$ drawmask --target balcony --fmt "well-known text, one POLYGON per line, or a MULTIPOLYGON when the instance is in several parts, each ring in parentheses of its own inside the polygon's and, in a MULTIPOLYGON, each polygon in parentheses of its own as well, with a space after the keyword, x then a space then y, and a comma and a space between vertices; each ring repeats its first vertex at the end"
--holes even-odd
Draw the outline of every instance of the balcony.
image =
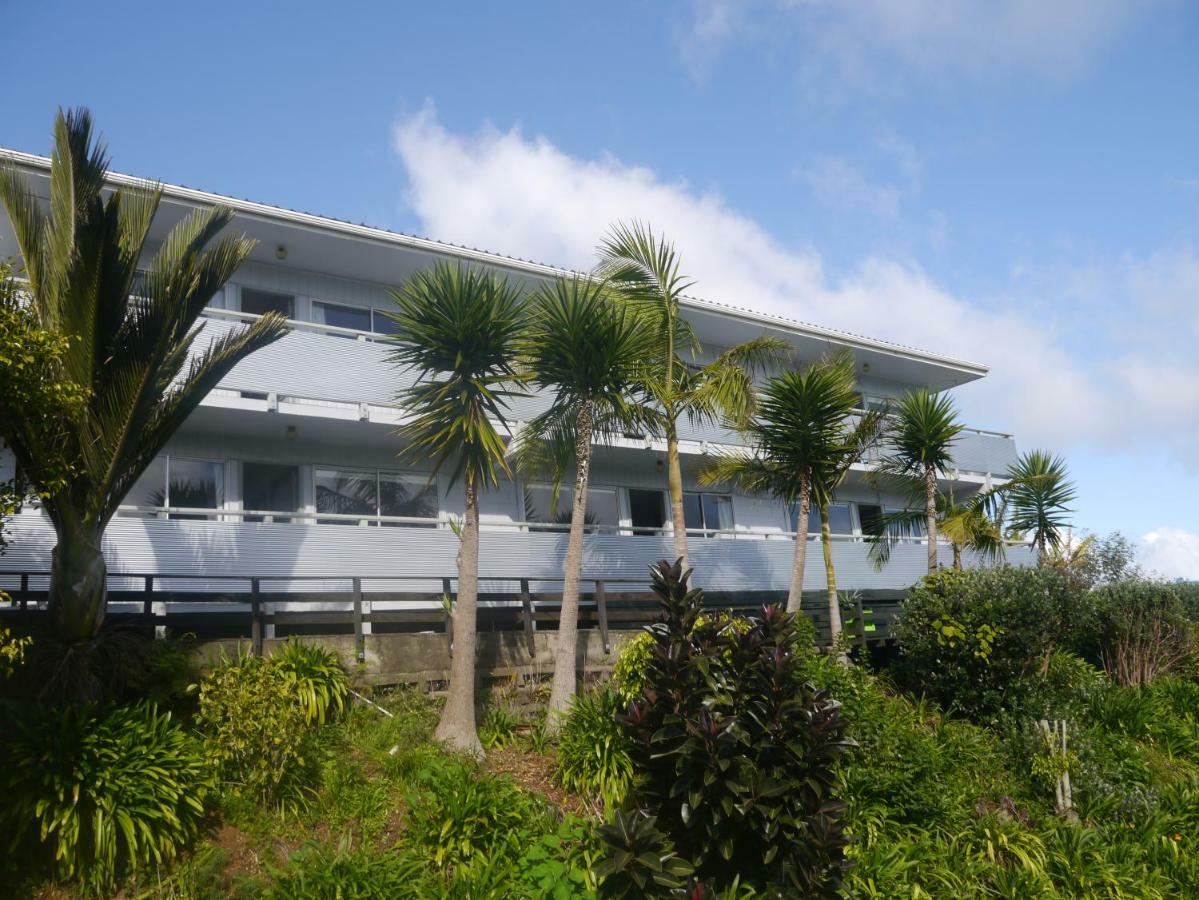
MULTIPOLYGON (((219 385, 205 405, 287 410, 299 413, 394 424, 400 420, 395 405, 396 396, 413 383, 413 376, 388 363, 388 347, 378 334, 294 321, 290 332, 279 341, 259 351, 238 365, 219 385)), ((983 477, 1004 472, 1018 455, 1011 435, 967 427, 958 440, 954 453, 958 474, 983 477)), ((683 453, 704 453, 706 444, 739 445, 737 434, 719 426, 698 426, 685 422, 679 424, 683 453)), ((207 339, 220 336, 250 317, 220 310, 210 310, 197 349, 203 349, 207 339)), ((528 421, 547 407, 547 400, 535 395, 513 399, 510 404, 511 422, 528 421)))

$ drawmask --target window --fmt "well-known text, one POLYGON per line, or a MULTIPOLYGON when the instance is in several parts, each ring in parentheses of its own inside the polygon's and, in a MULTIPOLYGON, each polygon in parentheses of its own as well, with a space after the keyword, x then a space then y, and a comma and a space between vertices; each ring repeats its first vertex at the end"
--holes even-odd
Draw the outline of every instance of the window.
MULTIPOLYGON (((926 521, 923 511, 919 511, 919 514, 913 516, 905 522, 894 523, 890 529, 892 533, 911 540, 922 540, 926 534, 926 521)), ((886 514, 893 514, 904 512, 904 508, 892 507, 886 507, 886 514)))
POLYGON ((269 312, 278 312, 288 319, 294 319, 294 296, 243 287, 241 291, 241 301, 240 306, 242 312, 255 315, 262 315, 269 312))
POLYGON ((863 535, 871 536, 878 533, 884 514, 883 506, 875 504, 857 503, 860 528, 863 535))
MULTIPOLYGON (((423 475, 411 475, 389 472, 379 472, 380 514, 387 516, 436 519, 439 508, 436 483, 423 475)), ((432 522, 428 525, 415 527, 436 527, 432 522)), ((399 525, 404 523, 383 523, 387 525, 399 525)))
MULTIPOLYGON (((849 504, 833 504, 829 505, 829 515, 830 533, 834 535, 848 535, 853 534, 852 519, 849 504)), ((810 506, 807 532, 809 536, 818 537, 821 532, 820 511, 814 503, 810 506)), ((792 504, 789 511, 790 527, 792 531, 797 531, 798 504, 792 504)))
POLYGON ((371 331, 371 310, 363 307, 356 307, 319 301, 312 304, 313 322, 329 326, 364 331, 371 331))
MULTIPOLYGON (((171 507, 204 510, 218 510, 224 507, 224 467, 222 462, 167 456, 160 456, 154 460, 135 484, 128 496, 127 504, 142 507, 171 507)), ((205 519, 211 516, 198 513, 172 513, 170 519, 205 519)), ((153 518, 157 513, 142 513, 153 518)))
MULTIPOLYGON (((316 512, 344 516, 361 516, 361 519, 317 518, 319 524, 377 524, 376 515, 436 519, 438 512, 437 487, 425 477, 388 472, 336 470, 317 468, 314 477, 316 512)), ((387 525, 399 525, 404 523, 381 523, 387 525)), ((435 527, 435 523, 429 523, 426 527, 435 527)))
POLYGON ((732 499, 731 495, 707 493, 685 492, 683 498, 686 529, 732 530, 734 525, 732 499))
MULTIPOLYGON (((574 498, 574 487, 562 487, 559 492, 557 506, 552 505, 553 491, 549 485, 527 485, 524 492, 526 521, 544 523, 560 523, 567 527, 571 520, 574 498)), ((588 531, 594 533, 601 530, 611 532, 619 523, 619 511, 615 489, 588 488, 585 522, 590 527, 588 531), (608 526, 601 529, 595 526, 608 526)))
MULTIPOLYGON (((299 511, 299 471, 297 466, 254 462, 245 462, 242 467, 243 475, 243 508, 250 511, 292 513, 299 511)), ((271 521, 276 522, 291 522, 290 517, 252 515, 244 517, 247 522, 271 521)))
POLYGON ((378 308, 371 309, 371 319, 372 321, 371 330, 376 333, 383 334, 395 334, 399 330, 396 324, 386 313, 386 311, 378 308))
POLYGON ((665 523, 665 511, 664 494, 661 490, 628 489, 631 523, 634 529, 661 529, 665 523))

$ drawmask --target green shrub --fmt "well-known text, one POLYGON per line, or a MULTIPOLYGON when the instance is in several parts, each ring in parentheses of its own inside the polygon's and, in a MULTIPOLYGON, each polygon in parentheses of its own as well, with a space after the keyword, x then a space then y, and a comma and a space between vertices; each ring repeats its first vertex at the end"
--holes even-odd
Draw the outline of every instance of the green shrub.
POLYGON ((511 746, 516 742, 517 730, 521 723, 519 717, 505 705, 498 704, 488 707, 478 728, 480 740, 486 749, 501 749, 511 746))
POLYGON ((285 869, 277 872, 267 896, 273 900, 394 900, 405 898, 416 900, 439 895, 438 886, 429 876, 425 863, 417 854, 405 850, 382 852, 367 847, 351 848, 347 841, 334 849, 310 843, 292 854, 285 869))
POLYGON ((143 703, 106 711, 91 707, 7 710, 0 724, 0 754, 5 760, 0 775, 0 830, 11 852, 30 855, 44 862, 55 877, 81 880, 105 889, 127 874, 170 860, 197 834, 212 786, 200 745, 174 722, 169 713, 161 713, 151 704, 143 703))
POLYGON ((1183 596, 1177 586, 1148 580, 1129 580, 1112 583, 1097 589, 1091 595, 1095 609, 1095 653, 1112 680, 1123 685, 1145 685, 1158 677, 1188 669, 1193 665, 1196 651, 1196 627, 1188 616, 1183 596))
POLYGON ((622 699, 627 703, 640 697, 645 684, 645 679, 654 643, 653 635, 646 631, 642 631, 626 643, 614 663, 612 678, 615 687, 622 699))
POLYGON ((629 742, 616 718, 623 710, 622 698, 611 685, 603 684, 591 691, 576 695, 561 726, 558 740, 557 775, 563 787, 607 808, 612 808, 623 802, 633 778, 633 767, 629 752, 629 742))
POLYGON ((848 747, 839 704, 800 678, 805 648, 794 616, 769 606, 744 629, 716 616, 701 623, 702 591, 689 591, 680 565, 663 562, 653 568, 653 590, 661 604, 662 618, 649 629, 655 641, 642 695, 620 719, 631 741, 631 755, 638 778, 631 800, 673 842, 680 856, 695 866, 696 875, 718 889, 729 888, 737 876, 749 887, 786 884, 789 892, 823 896, 834 894, 840 885, 844 859, 843 804, 833 797, 837 761, 848 747))
POLYGON ((479 774, 475 765, 467 760, 441 756, 430 758, 425 768, 415 774, 416 790, 407 798, 410 815, 407 835, 415 845, 421 848, 439 869, 449 872, 478 863, 495 852, 494 843, 498 836, 527 831, 530 827, 548 825, 548 811, 543 804, 522 790, 508 776, 484 776, 479 774))
POLYGON ((243 657, 234 661, 225 660, 200 682, 196 724, 204 735, 206 752, 229 792, 264 802, 274 802, 290 808, 300 805, 308 793, 308 721, 303 705, 297 701, 293 691, 295 682, 280 666, 265 658, 243 657))
POLYGON ((1054 650, 1091 616, 1088 597, 1066 574, 1048 567, 1003 567, 962 572, 947 571, 928 576, 909 592, 895 630, 902 653, 895 670, 905 685, 933 698, 950 711, 958 710, 975 721, 989 720, 1001 712, 1019 707, 1029 686, 1028 676, 1044 671, 1054 650))
POLYGON ((694 870, 692 864, 678 855, 669 837, 656 827, 656 819, 636 810, 626 811, 617 810, 611 823, 600 828, 601 860, 594 871, 601 882, 603 896, 607 898, 639 898, 674 894, 686 886, 688 877, 694 870))
POLYGON ((291 693, 302 708, 306 722, 312 725, 323 725, 334 716, 343 712, 348 698, 349 686, 346 674, 339 664, 336 653, 320 646, 290 639, 272 655, 271 660, 287 678, 291 693))

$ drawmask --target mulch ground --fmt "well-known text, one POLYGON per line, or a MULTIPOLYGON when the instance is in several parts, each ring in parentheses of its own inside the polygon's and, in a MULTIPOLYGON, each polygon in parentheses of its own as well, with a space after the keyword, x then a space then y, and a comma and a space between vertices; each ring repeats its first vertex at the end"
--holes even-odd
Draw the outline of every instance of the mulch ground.
POLYGON ((495 774, 508 774, 524 788, 541 796, 560 810, 583 816, 590 814, 585 805, 578 797, 567 792, 554 779, 554 761, 552 757, 536 753, 517 746, 511 746, 506 748, 488 750, 483 767, 485 771, 495 774))

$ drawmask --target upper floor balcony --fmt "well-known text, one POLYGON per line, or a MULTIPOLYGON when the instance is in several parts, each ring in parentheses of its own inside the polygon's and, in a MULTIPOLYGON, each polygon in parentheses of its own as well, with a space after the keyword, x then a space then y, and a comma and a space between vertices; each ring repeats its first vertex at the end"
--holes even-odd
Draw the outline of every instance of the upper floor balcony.
MULTIPOLYGON (((396 398, 414 382, 414 374, 389 363, 386 336, 375 331, 293 320, 288 335, 240 363, 205 401, 206 406, 370 422, 393 426, 401 421, 396 398)), ((1018 455, 1012 435, 969 427, 963 431, 954 448, 955 469, 945 476, 982 484, 991 476, 1001 476, 1018 455)), ((685 421, 680 424, 681 453, 702 456, 720 446, 738 446, 743 443, 737 433, 719 425, 697 425, 685 421)), ((214 309, 207 312, 205 331, 196 344, 201 349, 207 341, 252 318, 252 314, 214 309)), ((533 394, 511 399, 509 424, 516 427, 543 411, 549 403, 546 397, 533 394)), ((626 436, 613 442, 620 446, 662 449, 661 442, 646 436, 626 436)), ((370 326, 369 308, 362 324, 370 326)))

